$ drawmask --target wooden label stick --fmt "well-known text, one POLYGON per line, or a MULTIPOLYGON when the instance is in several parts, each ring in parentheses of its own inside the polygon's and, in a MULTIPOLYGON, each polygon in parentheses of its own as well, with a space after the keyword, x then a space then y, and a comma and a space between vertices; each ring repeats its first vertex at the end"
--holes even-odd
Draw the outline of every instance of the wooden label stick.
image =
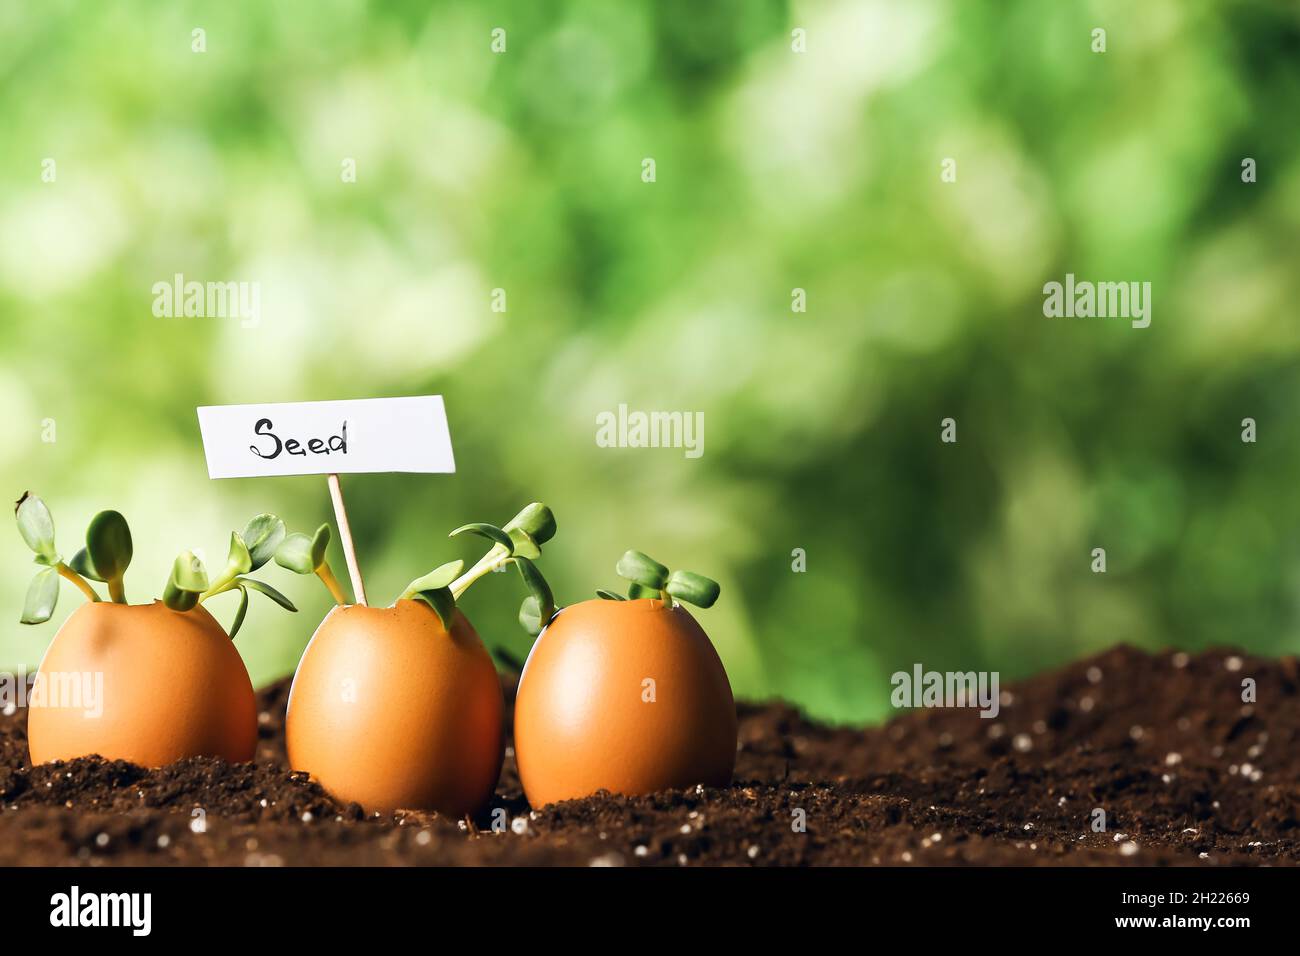
POLYGON ((328 478, 329 489, 341 542, 344 553, 354 595, 354 599, 358 605, 367 606, 367 601, 363 581, 356 556, 354 544, 344 503, 339 478, 336 473, 329 473, 328 478))

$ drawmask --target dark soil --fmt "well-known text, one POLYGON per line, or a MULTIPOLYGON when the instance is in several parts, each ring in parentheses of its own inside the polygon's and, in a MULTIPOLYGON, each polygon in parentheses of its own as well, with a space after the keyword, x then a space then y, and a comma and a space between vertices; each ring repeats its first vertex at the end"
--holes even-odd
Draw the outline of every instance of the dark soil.
POLYGON ((973 709, 907 712, 880 729, 827 728, 780 704, 742 705, 736 780, 727 790, 698 788, 637 798, 602 796, 534 809, 523 799, 510 750, 493 805, 472 822, 413 812, 367 817, 357 806, 340 806, 308 779, 285 768, 282 733, 287 681, 262 691, 259 759, 243 766, 200 757, 154 771, 93 758, 32 768, 27 763, 24 711, 0 719, 0 864, 330 865, 443 864, 695 865, 700 864, 933 865, 1279 864, 1300 861, 1300 670, 1294 657, 1268 661, 1229 651, 1153 655, 1124 647, 1005 689, 999 718, 981 720, 973 709), (1244 677, 1257 681, 1257 704, 1241 703, 1244 677), (1106 832, 1091 828, 1095 807, 1106 811, 1106 832), (791 825, 805 817, 805 833, 791 825))

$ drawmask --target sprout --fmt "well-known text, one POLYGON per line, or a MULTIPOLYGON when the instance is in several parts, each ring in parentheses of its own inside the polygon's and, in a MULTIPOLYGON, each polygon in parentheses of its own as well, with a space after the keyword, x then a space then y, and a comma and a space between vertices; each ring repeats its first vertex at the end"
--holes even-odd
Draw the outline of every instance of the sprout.
MULTIPOLYGON (((88 527, 85 547, 78 550, 71 560, 64 564, 55 546, 53 519, 41 498, 25 493, 16 504, 16 518, 20 534, 36 555, 35 562, 43 566, 30 585, 20 621, 31 624, 48 621, 57 604, 59 577, 72 581, 93 603, 101 600, 88 581, 104 583, 113 603, 127 604, 124 576, 133 556, 132 536, 126 519, 117 511, 102 511, 95 515, 88 527)), ((284 535, 283 521, 272 515, 259 515, 249 522, 243 534, 233 532, 226 567, 211 584, 204 563, 191 551, 182 552, 174 563, 164 587, 162 601, 173 610, 188 611, 215 594, 234 589, 241 590, 241 603, 229 635, 233 638, 238 633, 246 611, 248 588, 262 592, 290 611, 297 610, 289 600, 267 584, 242 576, 264 565, 284 535), (251 550, 246 541, 256 542, 251 550)))
POLYGON ((106 582, 111 599, 116 603, 126 604, 123 577, 133 555, 132 539, 126 519, 117 511, 102 511, 93 518, 87 530, 85 554, 88 566, 94 569, 97 579, 106 582))
POLYGON ((445 629, 450 630, 453 622, 456 600, 451 591, 450 586, 464 568, 464 562, 460 559, 442 565, 410 583, 398 599, 403 600, 421 600, 428 604, 438 615, 445 629))
POLYGON ((322 524, 311 536, 298 532, 285 535, 274 550, 274 560, 280 566, 301 575, 316 574, 325 585, 338 605, 345 605, 349 603, 338 580, 331 569, 326 556, 331 537, 330 525, 322 524))
POLYGON ((177 611, 189 611, 199 603, 200 597, 208 588, 208 577, 203 562, 190 551, 183 551, 176 559, 164 589, 163 601, 166 606, 177 611))
MULTIPOLYGON (((35 555, 35 563, 42 566, 29 585, 20 622, 27 624, 39 624, 49 620, 57 604, 60 577, 67 579, 76 585, 91 602, 98 602, 100 598, 83 575, 62 561, 55 544, 55 526, 50 511, 41 498, 25 492, 15 504, 15 516, 20 536, 35 555)), ((129 550, 129 533, 127 537, 129 550)))
MULTIPOLYGON (((493 546, 467 571, 461 574, 459 568, 443 583, 412 593, 412 589, 425 578, 414 583, 402 597, 416 596, 432 605, 448 628, 456 601, 479 578, 508 564, 515 564, 529 590, 520 611, 520 622, 535 636, 556 612, 552 592, 534 562, 541 556, 543 545, 555 536, 557 525, 553 512, 543 503, 533 501, 502 527, 480 522, 463 525, 450 532, 449 538, 468 533, 490 540, 493 546)), ((439 574, 459 562, 438 569, 426 578, 437 575, 439 583, 446 574, 439 574)))
POLYGON ((250 590, 260 593, 291 613, 298 609, 285 595, 264 582, 246 576, 252 571, 258 570, 271 560, 286 537, 285 523, 275 515, 264 513, 256 516, 247 523, 243 532, 232 532, 225 568, 216 579, 202 588, 196 601, 202 602, 215 595, 232 590, 240 591, 240 601, 229 632, 232 640, 241 628, 247 612, 250 590))
MULTIPOLYGON (((671 571, 642 552, 629 549, 616 564, 616 573, 630 581, 628 595, 631 599, 660 597, 667 608, 672 608, 674 598, 702 608, 712 607, 720 595, 720 585, 711 579, 693 572, 681 570, 671 571)), ((597 595, 605 600, 624 600, 619 594, 598 588, 597 595)))

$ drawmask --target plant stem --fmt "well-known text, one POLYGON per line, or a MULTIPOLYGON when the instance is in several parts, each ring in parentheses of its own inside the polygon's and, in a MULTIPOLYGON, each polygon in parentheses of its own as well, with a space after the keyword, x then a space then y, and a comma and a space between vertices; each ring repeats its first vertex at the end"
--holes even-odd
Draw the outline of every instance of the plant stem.
POLYGON ((337 579, 329 566, 328 562, 324 562, 316 570, 317 574, 329 590, 334 599, 338 605, 347 605, 348 601, 337 579))
POLYGON ((110 578, 107 582, 107 587, 111 600, 115 603, 124 604, 128 604, 125 594, 123 577, 110 578))
POLYGON ((493 571, 509 560, 511 556, 507 550, 501 545, 494 545, 476 564, 449 585, 453 595, 457 599, 477 580, 484 575, 493 571))
POLYGON ((660 589, 660 597, 666 609, 671 610, 673 607, 673 599, 666 589, 660 589))
POLYGON ((70 581, 77 586, 90 601, 95 602, 99 602, 99 597, 90 585, 82 577, 63 562, 59 562, 56 566, 57 571, 61 576, 70 581))
POLYGON ((235 589, 240 585, 233 578, 227 581, 223 581, 212 587, 198 596, 198 602, 200 603, 214 596, 235 589))

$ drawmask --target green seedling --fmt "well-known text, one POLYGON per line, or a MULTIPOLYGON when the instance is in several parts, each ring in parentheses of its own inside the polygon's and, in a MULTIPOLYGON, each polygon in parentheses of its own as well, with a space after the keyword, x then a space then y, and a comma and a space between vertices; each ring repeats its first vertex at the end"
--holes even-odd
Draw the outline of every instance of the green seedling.
POLYGON ((542 502, 533 501, 501 527, 481 522, 462 524, 447 536, 476 535, 491 541, 491 547, 468 571, 460 572, 464 562, 445 564, 427 576, 432 587, 418 587, 425 579, 413 580, 403 597, 418 597, 434 608, 445 627, 449 627, 456 603, 472 584, 483 576, 510 564, 516 567, 529 593, 520 609, 520 621, 526 627, 537 627, 536 634, 555 613, 555 600, 535 562, 542 557, 542 545, 555 536, 555 515, 542 502))
MULTIPOLYGON (((672 608, 674 599, 680 600, 701 608, 711 607, 719 597, 720 585, 711 579, 696 573, 682 570, 672 571, 640 551, 628 550, 616 564, 616 573, 629 581, 628 597, 633 599, 659 597, 666 607, 672 608)), ((598 588, 596 594, 605 600, 626 600, 621 594, 598 588)))
POLYGON ((321 524, 312 535, 296 532, 285 535, 273 550, 275 562, 282 567, 301 575, 315 574, 324 583, 337 605, 348 605, 348 600, 326 557, 331 537, 329 524, 321 524))
MULTIPOLYGON (((437 614, 446 630, 452 627, 457 601, 474 581, 510 563, 517 567, 531 593, 525 603, 533 617, 554 614, 554 607, 549 588, 533 561, 541 556, 541 547, 556 533, 556 522, 550 509, 542 503, 531 503, 502 527, 480 522, 463 525, 450 532, 450 538, 469 533, 491 540, 493 546, 466 572, 462 559, 445 563, 409 583, 397 600, 418 600, 428 604, 437 614)), ((279 565, 300 574, 317 574, 340 605, 347 604, 346 598, 325 557, 330 537, 329 525, 322 525, 313 536, 297 533, 287 535, 274 553, 279 565)))
MULTIPOLYGON (((25 493, 16 503, 15 514, 20 535, 34 553, 36 563, 42 566, 30 585, 20 622, 35 625, 49 620, 57 603, 60 577, 72 582, 92 603, 102 600, 90 582, 104 583, 111 602, 127 604, 124 576, 133 556, 132 538, 125 518, 117 511, 103 511, 94 516, 89 524, 84 546, 65 564, 55 545, 54 523, 48 508, 39 497, 25 493)), ((188 611, 215 594, 237 589, 241 592, 241 601, 229 633, 232 638, 238 633, 246 614, 249 589, 258 591, 292 612, 297 609, 284 595, 264 582, 244 576, 264 565, 285 533, 282 520, 266 514, 251 519, 243 533, 232 533, 226 568, 211 584, 202 561, 189 550, 179 554, 164 587, 162 602, 173 610, 188 611)))

